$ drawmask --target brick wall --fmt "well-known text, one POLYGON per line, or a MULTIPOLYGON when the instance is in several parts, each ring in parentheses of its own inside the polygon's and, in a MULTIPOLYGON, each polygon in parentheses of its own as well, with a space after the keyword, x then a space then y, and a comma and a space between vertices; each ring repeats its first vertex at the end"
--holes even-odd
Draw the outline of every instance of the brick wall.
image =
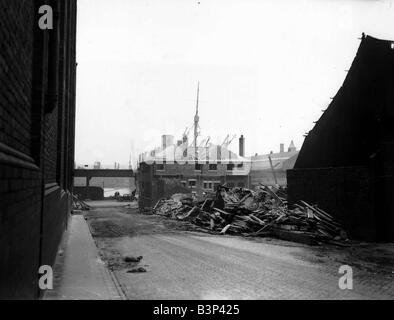
POLYGON ((0 0, 0 43, 0 111, 0 142, 8 145, 12 145, 14 149, 24 153, 30 156, 31 138, 30 134, 31 128, 31 108, 30 103, 32 92, 32 68, 33 58, 31 53, 33 50, 33 32, 34 14, 32 1, 25 0, 15 1, 10 6, 10 1, 4 0, 0 0), (15 108, 19 109, 20 113, 15 113, 15 108))
POLYGON ((0 82, 0 299, 35 299, 41 295, 37 285, 39 265, 52 265, 70 213, 71 197, 71 178, 73 165, 75 101, 75 44, 76 0, 0 0, 0 82), (43 31, 38 28, 38 7, 49 3, 58 13, 54 30, 43 31), (67 72, 58 67, 62 58, 65 62, 62 66, 67 72))
POLYGON ((281 186, 286 186, 287 184, 287 176, 286 171, 282 170, 275 170, 276 180, 271 169, 267 169, 269 170, 259 170, 251 171, 250 174, 250 179, 252 188, 254 188, 260 185, 261 184, 269 186, 272 186, 277 184, 281 186))
POLYGON ((74 186, 74 195, 78 196, 78 198, 82 200, 86 200, 87 199, 96 201, 99 200, 103 200, 104 198, 104 189, 101 187, 95 187, 91 186, 87 188, 85 187, 80 187, 74 186))
POLYGON ((204 187, 204 183, 211 183, 213 187, 226 184, 230 187, 241 187, 250 188, 249 165, 245 164, 240 168, 235 170, 235 173, 227 170, 227 164, 217 164, 217 170, 209 170, 209 164, 201 164, 200 170, 196 170, 195 163, 173 164, 153 164, 141 163, 137 175, 137 180, 140 204, 140 208, 150 208, 154 206, 158 200, 172 195, 176 193, 195 193, 201 196, 203 192, 214 191, 214 188, 210 189, 204 187), (196 181, 194 186, 189 185, 190 180, 196 181))

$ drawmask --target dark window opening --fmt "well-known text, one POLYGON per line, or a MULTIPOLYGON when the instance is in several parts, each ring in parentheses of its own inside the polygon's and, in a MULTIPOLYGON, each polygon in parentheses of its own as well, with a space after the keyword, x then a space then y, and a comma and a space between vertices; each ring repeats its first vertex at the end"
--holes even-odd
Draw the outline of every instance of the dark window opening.
POLYGON ((221 183, 220 182, 216 182, 214 183, 213 184, 213 189, 216 191, 220 184, 221 186, 221 183))
POLYGON ((213 183, 211 182, 204 182, 204 189, 209 190, 213 190, 213 183))

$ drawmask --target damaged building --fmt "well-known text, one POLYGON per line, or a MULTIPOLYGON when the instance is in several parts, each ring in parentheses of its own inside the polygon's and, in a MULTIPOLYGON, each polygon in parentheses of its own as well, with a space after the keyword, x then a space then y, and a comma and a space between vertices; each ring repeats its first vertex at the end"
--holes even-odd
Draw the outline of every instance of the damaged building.
POLYGON ((394 166, 394 129, 393 125, 394 115, 394 42, 363 35, 357 54, 342 86, 325 112, 307 136, 293 170, 288 171, 288 193, 290 202, 301 200, 316 204, 339 220, 352 237, 367 240, 394 241, 394 204, 392 197, 394 190, 393 176, 394 166))
POLYGON ((287 186, 287 170, 293 169, 299 153, 293 141, 292 140, 286 152, 284 144, 280 144, 280 148, 279 152, 271 152, 270 154, 262 155, 256 155, 251 158, 250 185, 253 189, 260 185, 271 186, 280 186, 284 187, 287 186))
POLYGON ((226 185, 230 187, 250 187, 249 174, 251 166, 250 159, 245 158, 245 139, 243 135, 239 138, 239 154, 230 151, 229 146, 236 137, 228 135, 221 145, 210 143, 211 137, 198 141, 200 130, 199 102, 200 92, 200 84, 198 84, 196 107, 196 112, 194 116, 194 124, 185 130, 181 140, 175 141, 174 136, 168 135, 162 135, 162 146, 140 155, 137 176, 137 188, 139 192, 139 209, 152 208, 161 199, 177 193, 190 193, 198 197, 205 193, 214 192, 219 185, 226 185), (193 141, 189 141, 189 132, 193 129, 193 141))
MULTIPOLYGON (((168 144, 168 141, 174 141, 167 136, 163 136, 163 143, 162 147, 146 154, 140 156, 140 162, 138 170, 137 179, 139 194, 140 208, 147 208, 152 207, 161 199, 172 195, 176 193, 191 193, 197 196, 214 191, 218 185, 226 185, 230 187, 250 187, 249 175, 251 166, 250 160, 229 150, 226 146, 220 146, 213 144, 196 148, 188 146, 187 138, 175 144, 168 144)), ((244 149, 245 141, 243 135, 240 139, 240 154, 244 154, 244 149)))

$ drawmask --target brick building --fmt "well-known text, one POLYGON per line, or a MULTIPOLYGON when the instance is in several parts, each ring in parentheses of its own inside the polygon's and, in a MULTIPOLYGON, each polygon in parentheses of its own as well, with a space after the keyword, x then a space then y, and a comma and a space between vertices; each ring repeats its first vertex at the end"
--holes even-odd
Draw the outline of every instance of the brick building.
POLYGON ((289 200, 293 202, 301 199, 316 204, 336 217, 354 238, 370 240, 394 241, 394 204, 393 200, 394 186, 393 174, 394 168, 394 41, 380 40, 369 36, 363 37, 358 52, 344 82, 328 108, 308 135, 297 159, 294 170, 288 171, 288 188, 289 200))
POLYGON ((287 170, 293 169, 299 153, 296 148, 292 140, 289 147, 286 152, 283 144, 281 144, 279 152, 262 155, 256 155, 251 158, 251 164, 250 179, 251 187, 254 188, 260 185, 260 184, 268 186, 276 185, 287 186, 287 170))
POLYGON ((39 267, 43 265, 53 265, 62 236, 66 228, 71 206, 72 175, 74 163, 75 84, 76 72, 76 0, 0 0, 0 250, 0 299, 36 299, 41 295, 37 285, 39 267), (38 23, 41 16, 38 9, 44 5, 50 5, 53 10, 53 30, 41 30, 38 23))
MULTIPOLYGON (((212 144, 200 148, 189 147, 187 141, 179 141, 177 145, 165 146, 158 148, 151 152, 140 156, 140 162, 137 174, 137 180, 139 193, 140 207, 145 208, 154 206, 158 200, 176 193, 192 193, 196 195, 201 195, 205 192, 213 192, 218 185, 225 185, 231 187, 244 187, 248 188, 250 185, 250 179, 249 174, 251 166, 250 160, 246 158, 236 154, 224 147, 212 144)), ((240 153, 244 154, 244 140, 243 136, 240 140, 241 149, 240 153)))

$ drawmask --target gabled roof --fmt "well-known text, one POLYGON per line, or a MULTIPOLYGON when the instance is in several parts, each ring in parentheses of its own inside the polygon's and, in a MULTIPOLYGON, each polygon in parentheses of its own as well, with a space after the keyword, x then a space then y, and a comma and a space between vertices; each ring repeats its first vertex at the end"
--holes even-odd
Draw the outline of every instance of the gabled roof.
POLYGON ((392 116, 394 112, 394 77, 394 52, 393 47, 394 41, 380 40, 369 36, 363 37, 358 51, 342 85, 326 110, 306 137, 295 166, 297 168, 315 168, 361 166, 370 165, 372 156, 382 152, 383 148, 379 145, 383 139, 391 140, 394 135, 392 123, 392 116))

